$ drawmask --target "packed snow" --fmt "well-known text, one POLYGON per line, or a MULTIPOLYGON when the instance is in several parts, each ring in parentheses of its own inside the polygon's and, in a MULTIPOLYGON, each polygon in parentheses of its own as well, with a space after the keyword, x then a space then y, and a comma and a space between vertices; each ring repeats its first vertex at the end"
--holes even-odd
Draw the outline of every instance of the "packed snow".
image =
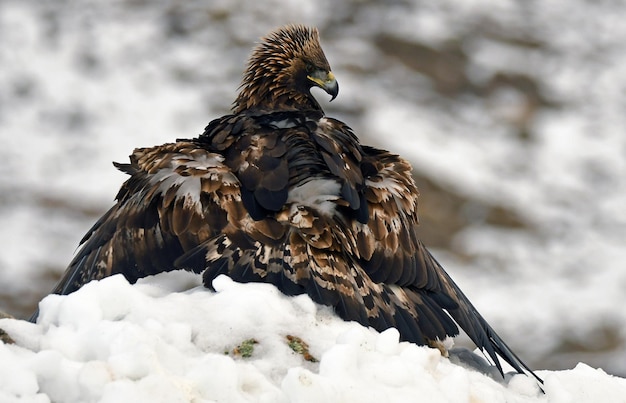
POLYGON ((304 402, 536 402, 566 403, 577 402, 626 402, 626 380, 582 364, 565 371, 537 371, 545 381, 542 394, 535 380, 524 375, 514 375, 506 385, 480 373, 453 363, 438 350, 398 341, 399 335, 394 328, 379 334, 354 322, 341 321, 329 308, 314 304, 308 296, 286 297, 271 285, 237 283, 222 275, 213 282, 216 293, 195 284, 198 276, 177 272, 160 274, 131 285, 120 275, 90 283, 70 296, 49 296, 40 303, 41 313, 36 324, 13 319, 1 319, 0 326, 14 339, 15 344, 0 344, 0 402, 11 402, 304 402), (288 338, 300 340, 297 346, 290 345, 288 338), (242 350, 245 342, 250 342, 250 349, 242 350), (308 355, 302 354, 303 346, 308 347, 308 355))

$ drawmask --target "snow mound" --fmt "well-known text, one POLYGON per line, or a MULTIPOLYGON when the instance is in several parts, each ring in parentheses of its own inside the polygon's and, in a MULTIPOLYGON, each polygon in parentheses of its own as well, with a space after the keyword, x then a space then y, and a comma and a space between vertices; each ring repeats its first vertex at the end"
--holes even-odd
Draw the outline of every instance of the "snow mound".
POLYGON ((209 402, 378 402, 382 401, 475 402, 625 402, 626 381, 582 364, 568 371, 538 371, 545 381, 544 396, 531 378, 516 375, 505 386, 482 374, 451 363, 436 350, 398 341, 398 332, 394 329, 379 333, 336 317, 330 309, 313 303, 307 296, 287 297, 272 286, 264 284, 239 284, 222 275, 214 281, 215 293, 198 286, 188 289, 193 275, 177 272, 160 274, 131 286, 121 275, 90 283, 69 296, 48 295, 40 304, 41 314, 36 324, 13 319, 0 319, 0 326, 15 340, 15 344, 0 344, 0 402, 209 402))

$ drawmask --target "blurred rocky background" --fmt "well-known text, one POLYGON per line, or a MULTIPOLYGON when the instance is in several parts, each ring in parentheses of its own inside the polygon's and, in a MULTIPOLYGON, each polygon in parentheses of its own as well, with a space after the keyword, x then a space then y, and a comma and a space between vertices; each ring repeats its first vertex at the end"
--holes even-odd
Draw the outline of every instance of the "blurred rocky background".
POLYGON ((626 3, 617 1, 409 0, 375 1, 293 0, 229 1, 105 0, 1 0, 0 15, 0 310, 26 318, 59 278, 85 232, 110 207, 124 176, 113 168, 111 161, 125 161, 134 147, 149 146, 199 134, 211 119, 229 111, 247 55, 258 38, 279 25, 296 22, 317 26, 341 90, 338 99, 329 104, 325 93, 316 93, 327 113, 350 124, 363 142, 401 154, 413 163, 421 196, 422 238, 493 326, 531 367, 545 369, 571 368, 580 361, 626 377, 626 77, 626 3))

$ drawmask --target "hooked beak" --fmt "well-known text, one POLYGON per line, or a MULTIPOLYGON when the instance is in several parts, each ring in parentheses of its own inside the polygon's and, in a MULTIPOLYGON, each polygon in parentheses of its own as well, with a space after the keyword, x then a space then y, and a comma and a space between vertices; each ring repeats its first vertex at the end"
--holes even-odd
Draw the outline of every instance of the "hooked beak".
POLYGON ((321 88, 326 92, 332 97, 330 101, 334 100, 337 97, 339 89, 338 88, 338 84, 333 73, 320 70, 317 70, 306 77, 311 81, 317 86, 321 88))

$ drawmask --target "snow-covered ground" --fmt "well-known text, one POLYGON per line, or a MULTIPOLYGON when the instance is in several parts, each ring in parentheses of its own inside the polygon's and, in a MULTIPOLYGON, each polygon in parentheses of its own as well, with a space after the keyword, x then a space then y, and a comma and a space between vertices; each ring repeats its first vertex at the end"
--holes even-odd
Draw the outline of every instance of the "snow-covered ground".
MULTIPOLYGON (((409 158, 421 176, 471 200, 447 215, 462 215, 469 223, 454 238, 451 251, 438 250, 434 253, 491 324, 526 362, 533 368, 573 369, 579 361, 621 376, 626 376, 626 197, 626 23, 626 3, 551 0, 539 2, 463 0, 375 2, 318 0, 288 1, 139 1, 3 0, 0 7, 0 309, 24 317, 47 292, 70 260, 80 238, 109 205, 125 177, 111 166, 111 161, 125 161, 134 147, 157 144, 200 133, 209 120, 226 112, 234 99, 244 62, 255 38, 286 22, 302 22, 320 27, 323 44, 342 91, 331 105, 322 100, 325 111, 353 126, 363 142, 384 147, 409 158), (517 226, 498 225, 488 220, 484 205, 502 206, 522 223, 517 226)), ((17 347, 0 346, 9 357, 22 356, 27 389, 54 383, 53 376, 32 372, 45 371, 46 354, 74 371, 81 366, 63 351, 28 352, 17 347)), ((0 328, 19 328, 19 338, 32 347, 54 336, 54 326, 36 328, 23 322, 3 321, 0 328)), ((547 391, 552 377, 576 392, 580 378, 611 379, 598 371, 580 366, 568 372, 545 373, 547 391)), ((333 346, 302 336, 322 359, 333 346)), ((204 297, 197 289, 165 300, 204 297)), ((100 363, 95 366, 101 375, 93 390, 107 383, 100 363)), ((123 287, 121 293, 140 294, 146 290, 123 287)), ((135 326, 125 321, 113 326, 135 326)), ((430 374, 438 380, 452 378, 430 374)))
POLYGON ((42 312, 37 324, 11 319, 0 319, 0 326, 16 340, 16 345, 0 345, 0 398, 1 402, 82 402, 312 402, 484 402, 617 403, 626 401, 626 380, 582 364, 566 371, 539 371, 545 382, 543 395, 534 380, 524 375, 515 375, 505 386, 478 372, 463 368, 441 357, 439 350, 398 342, 398 333, 394 328, 380 334, 352 322, 345 322, 335 316, 330 309, 315 304, 306 296, 286 297, 272 286, 264 284, 238 284, 223 275, 215 280, 216 294, 201 287, 186 289, 192 281, 186 273, 165 273, 131 287, 120 275, 89 284, 70 296, 48 296, 41 304, 42 312), (307 346, 309 355, 302 354, 307 346))

